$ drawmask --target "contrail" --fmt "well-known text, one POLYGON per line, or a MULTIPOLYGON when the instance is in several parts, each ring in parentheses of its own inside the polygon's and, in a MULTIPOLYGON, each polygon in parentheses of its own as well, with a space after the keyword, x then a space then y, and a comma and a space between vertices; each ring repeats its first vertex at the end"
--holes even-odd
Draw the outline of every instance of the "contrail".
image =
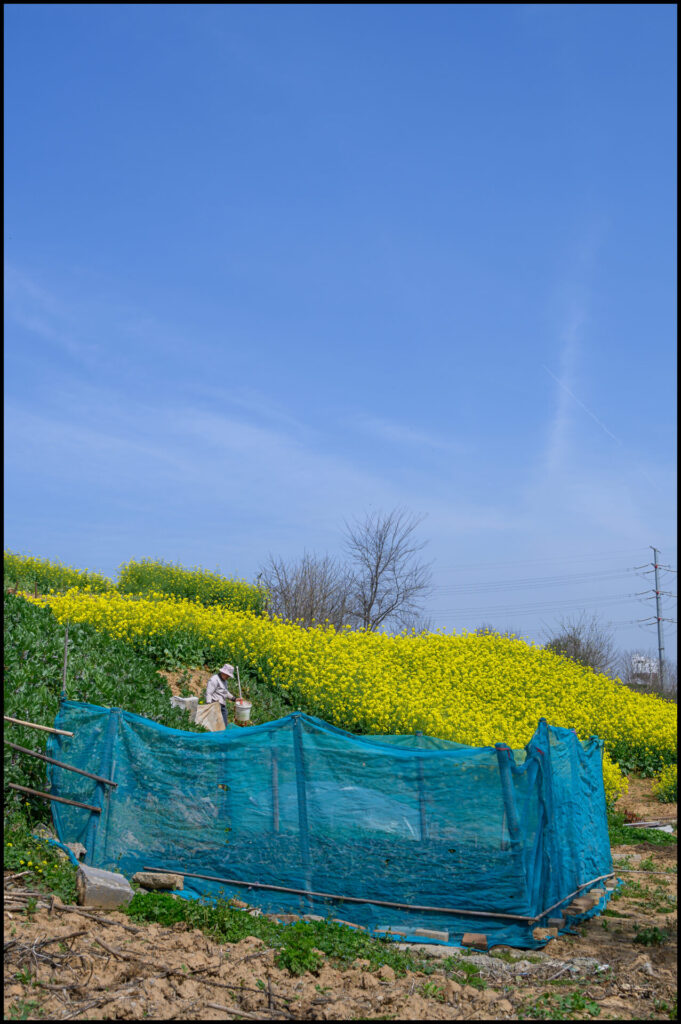
POLYGON ((582 401, 557 377, 543 364, 541 364, 542 368, 553 378, 556 383, 566 391, 584 410, 602 429, 605 433, 622 447, 622 441, 614 435, 582 401))
MULTIPOLYGON (((611 432, 585 404, 557 377, 544 364, 540 364, 542 367, 570 397, 579 404, 590 417, 600 426, 603 431, 621 447, 624 449, 623 442, 611 432)), ((653 480, 644 468, 637 466, 638 471, 657 491, 661 491, 660 485, 653 480)))

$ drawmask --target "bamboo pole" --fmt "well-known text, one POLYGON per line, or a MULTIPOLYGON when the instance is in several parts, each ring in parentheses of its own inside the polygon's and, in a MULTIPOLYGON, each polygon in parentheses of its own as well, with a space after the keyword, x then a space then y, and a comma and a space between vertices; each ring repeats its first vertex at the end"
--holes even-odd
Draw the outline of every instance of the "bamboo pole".
POLYGON ((117 783, 113 781, 67 764, 52 758, 44 754, 22 747, 7 740, 3 740, 6 745, 18 751, 43 760, 61 768, 78 773, 99 782, 116 787, 117 783))
POLYGON ((318 892, 274 885, 205 875, 187 872, 182 869, 167 869, 145 866, 143 871, 173 874, 181 874, 187 877, 196 878, 233 885, 311 896, 348 902, 424 912, 434 912, 481 918, 505 919, 526 922, 532 924, 544 917, 552 910, 569 899, 584 888, 606 878, 614 876, 615 872, 599 876, 583 884, 574 892, 565 897, 551 907, 532 917, 505 913, 464 910, 465 909, 414 905, 318 892))
POLYGON ((63 667, 62 696, 64 699, 66 696, 66 683, 67 669, 68 647, 69 619, 67 619, 65 630, 64 658, 63 667))
POLYGON ((38 796, 53 801, 61 802, 70 805, 86 809, 96 813, 101 813, 101 809, 92 805, 87 804, 39 791, 13 783, 9 783, 9 788, 17 790, 28 794, 38 796))
POLYGON ((504 918, 527 922, 535 919, 518 915, 464 910, 427 906, 420 906, 326 893, 261 883, 251 882, 190 873, 179 869, 175 871, 153 867, 143 867, 144 871, 182 874, 186 876, 234 885, 303 895, 309 897, 317 897, 345 902, 373 905, 408 910, 439 912, 478 917, 504 918))
POLYGON ((72 732, 44 726, 26 721, 16 719, 6 715, 3 715, 4 720, 14 724, 16 724, 56 734, 73 737, 74 733, 72 732))
POLYGON ((272 791, 272 814, 273 818, 272 822, 274 834, 279 832, 279 795, 278 772, 278 762, 277 751, 273 749, 271 752, 272 791))

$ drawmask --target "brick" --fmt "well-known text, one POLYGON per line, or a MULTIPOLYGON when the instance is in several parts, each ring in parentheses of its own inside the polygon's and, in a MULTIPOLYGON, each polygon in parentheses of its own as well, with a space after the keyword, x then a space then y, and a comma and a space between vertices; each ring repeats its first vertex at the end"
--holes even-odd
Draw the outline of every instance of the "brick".
POLYGON ((593 902, 589 897, 580 897, 574 900, 566 909, 565 914, 572 916, 579 915, 584 913, 591 909, 593 902))
POLYGON ((406 938, 408 934, 408 932, 397 929, 391 926, 379 926, 374 929, 374 934, 389 935, 397 937, 406 938))
POLYGON ((353 929, 366 930, 365 926, 362 926, 352 922, 347 921, 343 919, 332 918, 331 921, 337 924, 347 926, 353 928, 353 929))
POLYGON ((474 933, 465 933, 462 938, 462 946, 471 946, 486 950, 487 948, 487 939, 486 934, 474 933))
POLYGON ((444 931, 418 928, 413 930, 413 935, 426 938, 430 938, 442 942, 449 942, 449 931, 444 931))

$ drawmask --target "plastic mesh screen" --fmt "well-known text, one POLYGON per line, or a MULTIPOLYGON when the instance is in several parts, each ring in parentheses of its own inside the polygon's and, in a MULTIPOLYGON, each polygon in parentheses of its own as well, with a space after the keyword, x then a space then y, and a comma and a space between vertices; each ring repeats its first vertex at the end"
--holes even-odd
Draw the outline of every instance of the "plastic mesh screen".
POLYGON ((86 863, 128 875, 147 867, 183 872, 190 893, 206 896, 238 896, 266 912, 313 913, 335 917, 372 929, 388 928, 420 942, 422 929, 444 933, 451 944, 459 944, 465 932, 485 933, 489 947, 499 942, 528 948, 542 944, 531 937, 545 910, 612 869, 602 776, 602 743, 595 738, 583 744, 572 730, 551 727, 543 720, 523 753, 504 746, 475 748, 424 736, 356 736, 301 713, 265 725, 200 734, 170 729, 131 713, 63 700, 56 727, 74 732, 74 738, 50 736, 50 756, 117 782, 114 788, 50 765, 47 776, 53 793, 102 808, 100 813, 52 802, 55 826, 61 842, 81 841, 87 848, 86 863), (190 874, 209 875, 255 886, 194 878, 190 874), (291 893, 259 888, 257 883, 299 890, 291 893))

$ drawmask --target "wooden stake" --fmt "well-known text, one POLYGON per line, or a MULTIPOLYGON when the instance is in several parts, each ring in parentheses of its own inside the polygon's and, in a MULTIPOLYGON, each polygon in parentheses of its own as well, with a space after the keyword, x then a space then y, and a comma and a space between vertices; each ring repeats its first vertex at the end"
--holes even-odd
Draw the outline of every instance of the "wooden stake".
POLYGON ((101 813, 101 808, 64 798, 25 787, 13 783, 9 783, 9 787, 18 791, 37 796, 53 801, 61 802, 70 805, 86 809, 96 813, 101 813))
POLYGON ((113 781, 67 764, 52 758, 44 754, 22 747, 7 740, 3 740, 6 745, 18 751, 40 759, 59 767, 85 776, 99 782, 116 787, 118 784, 113 781))
POLYGON ((74 733, 72 732, 44 726, 26 721, 16 719, 10 716, 4 715, 4 720, 14 724, 20 725, 56 734, 73 737, 74 733))
POLYGON ((68 645, 68 641, 69 621, 67 618, 65 633, 64 658, 63 669, 63 674, 62 697, 66 697, 66 683, 67 667, 68 645))

